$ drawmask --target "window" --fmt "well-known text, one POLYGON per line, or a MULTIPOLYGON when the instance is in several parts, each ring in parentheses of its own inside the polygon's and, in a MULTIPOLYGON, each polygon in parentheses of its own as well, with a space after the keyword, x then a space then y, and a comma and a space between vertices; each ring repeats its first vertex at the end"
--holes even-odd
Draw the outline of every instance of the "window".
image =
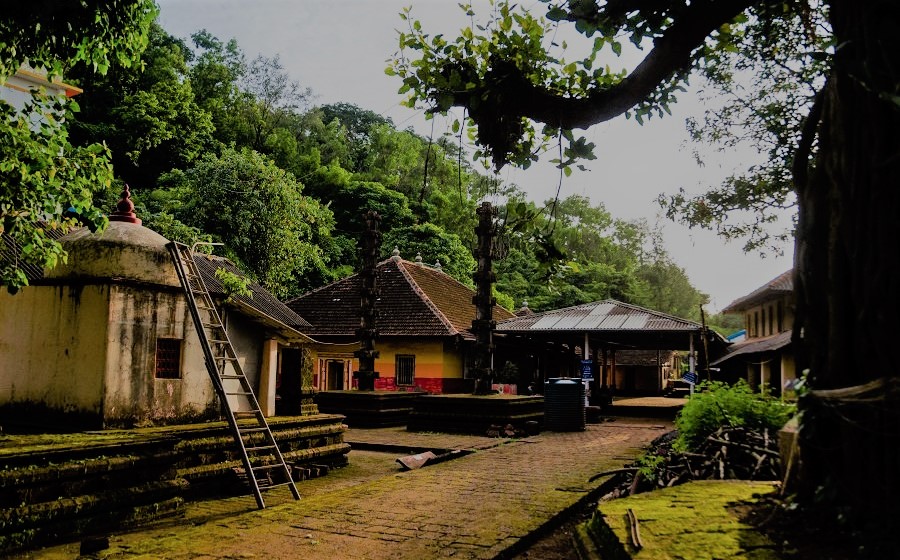
POLYGON ((397 355, 395 359, 395 381, 396 385, 413 385, 415 368, 415 355, 397 355))
POLYGON ((181 379, 181 374, 180 366, 181 362, 181 339, 163 338, 157 338, 155 377, 161 379, 181 379))

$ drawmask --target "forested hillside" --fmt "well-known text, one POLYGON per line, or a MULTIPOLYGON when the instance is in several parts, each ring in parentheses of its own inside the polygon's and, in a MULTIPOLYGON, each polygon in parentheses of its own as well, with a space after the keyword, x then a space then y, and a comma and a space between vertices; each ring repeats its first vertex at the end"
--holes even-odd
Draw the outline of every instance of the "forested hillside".
POLYGON ((356 248, 365 209, 376 210, 382 217, 382 257, 388 257, 395 246, 410 261, 419 253, 427 264, 440 263, 444 271, 470 286, 475 262, 472 256, 477 203, 486 198, 499 207, 497 301, 513 310, 526 301, 532 310, 556 308, 610 297, 683 317, 699 319, 699 308, 708 298, 691 285, 683 269, 669 259, 661 241, 661 233, 646 223, 617 220, 604 207, 581 196, 538 202, 529 200, 522 185, 502 184, 495 176, 478 173, 453 136, 423 137, 369 110, 345 103, 317 105, 315 93, 292 80, 277 58, 249 57, 234 40, 226 41, 200 30, 189 39, 176 38, 154 23, 141 66, 112 67, 104 77, 86 71, 66 77, 86 91, 77 98, 81 109, 69 123, 73 145, 105 142, 111 150, 115 183, 94 202, 101 209, 112 207, 124 183, 129 183, 143 223, 169 238, 189 242, 202 239, 224 242, 224 253, 281 298, 291 297, 352 273, 357 265, 356 248))

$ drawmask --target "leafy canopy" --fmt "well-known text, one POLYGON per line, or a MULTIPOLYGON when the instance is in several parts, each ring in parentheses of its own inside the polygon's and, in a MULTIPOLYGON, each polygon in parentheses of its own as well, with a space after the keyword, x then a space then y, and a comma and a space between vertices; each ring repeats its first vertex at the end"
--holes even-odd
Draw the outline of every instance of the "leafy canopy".
MULTIPOLYGON (((107 149, 99 143, 76 148, 70 143, 66 123, 79 106, 63 99, 46 99, 43 92, 35 90, 29 103, 19 111, 0 100, 0 185, 0 231, 20 249, 11 261, 0 268, 0 283, 13 293, 28 283, 22 265, 27 263, 37 267, 53 266, 67 257, 61 246, 47 231, 55 229, 64 232, 80 223, 94 229, 106 227, 106 219, 93 205, 94 195, 108 188, 113 178, 107 149)), ((84 0, 79 2, 14 2, 4 7, 4 17, 0 22, 0 82, 4 82, 24 64, 46 70, 50 79, 59 78, 64 71, 83 65, 102 75, 113 65, 132 66, 140 63, 140 54, 146 46, 149 28, 156 14, 156 7, 152 0, 84 0)))

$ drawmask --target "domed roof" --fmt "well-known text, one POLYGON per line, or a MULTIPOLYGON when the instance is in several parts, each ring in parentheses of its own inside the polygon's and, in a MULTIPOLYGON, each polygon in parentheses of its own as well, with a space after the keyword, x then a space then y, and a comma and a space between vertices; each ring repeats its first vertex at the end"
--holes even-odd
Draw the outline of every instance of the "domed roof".
POLYGON ((86 228, 79 228, 58 239, 68 254, 67 261, 48 271, 45 278, 74 278, 100 280, 128 280, 168 286, 180 286, 171 257, 166 247, 168 240, 156 232, 141 225, 134 214, 127 185, 118 206, 119 211, 111 213, 109 226, 101 233, 92 233, 86 228))

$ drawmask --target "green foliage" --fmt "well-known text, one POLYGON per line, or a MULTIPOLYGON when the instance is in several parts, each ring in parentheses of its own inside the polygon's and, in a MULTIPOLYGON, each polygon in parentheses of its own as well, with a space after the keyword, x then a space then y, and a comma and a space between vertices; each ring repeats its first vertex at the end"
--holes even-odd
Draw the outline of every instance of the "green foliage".
POLYGON ((659 468, 666 463, 666 457, 662 455, 658 455, 653 453, 644 453, 635 462, 644 481, 655 485, 659 477, 659 468))
POLYGON ((215 275, 221 284, 226 295, 226 302, 232 302, 236 296, 240 296, 252 298, 254 293, 249 289, 250 278, 240 276, 219 266, 215 271, 215 275))
POLYGON ((129 66, 136 64, 147 43, 147 32, 158 11, 153 0, 82 0, 77 2, 14 2, 4 6, 4 16, 0 22, 0 81, 4 81, 26 62, 34 68, 44 68, 53 76, 60 76, 67 69, 79 64, 89 66, 94 72, 105 74, 112 65, 129 66))
POLYGON ((246 149, 239 151, 227 147, 220 156, 206 155, 195 166, 183 173, 171 173, 166 179, 175 189, 182 189, 189 197, 175 215, 182 221, 212 235, 226 244, 226 248, 269 290, 281 297, 302 292, 309 287, 304 277, 308 274, 320 274, 325 267, 320 244, 325 245, 333 226, 332 213, 312 199, 301 195, 302 186, 290 175, 256 152, 246 149))
POLYGON ((795 412, 796 406, 764 394, 754 393, 745 381, 741 380, 734 385, 714 381, 701 383, 679 414, 676 420, 678 437, 674 445, 676 450, 689 451, 694 449, 721 426, 744 426, 760 430, 767 429, 772 436, 780 429, 795 412))
MULTIPOLYGON (((44 98, 44 92, 34 91, 31 103, 18 113, 5 102, 0 102, 0 199, 0 231, 10 236, 21 249, 12 262, 4 263, 0 269, 0 283, 13 293, 26 284, 27 279, 19 264, 27 263, 41 267, 52 267, 67 257, 60 245, 46 234, 47 228, 66 230, 80 223, 97 230, 106 226, 106 219, 93 205, 93 196, 111 185, 112 172, 107 149, 99 143, 75 148, 70 142, 65 122, 77 108, 76 103, 44 98)), ((34 68, 46 68, 50 78, 57 78, 68 68, 83 65, 103 74, 114 64, 129 66, 138 63, 138 57, 146 45, 148 29, 157 11, 152 0, 122 0, 115 3, 87 0, 82 2, 62 2, 50 3, 16 2, 4 7, 4 17, 0 23, 0 82, 4 82, 26 62, 34 68)))
POLYGON ((394 228, 383 236, 382 245, 383 258, 389 256, 394 247, 398 248, 402 256, 411 261, 416 254, 421 254, 424 263, 433 265, 439 262, 443 271, 468 287, 474 287, 472 275, 476 267, 476 262, 469 249, 464 246, 459 237, 433 224, 426 223, 398 228, 394 228))
POLYGON ((154 186, 159 175, 174 168, 184 168, 190 165, 205 151, 214 146, 212 116, 197 104, 188 73, 186 59, 190 54, 186 46, 155 24, 150 29, 149 45, 142 58, 143 68, 119 69, 101 77, 83 71, 75 76, 86 90, 81 105, 82 110, 73 123, 73 141, 78 143, 105 142, 110 146, 117 176, 137 190, 154 186))
POLYGON ((66 231, 79 225, 85 225, 94 230, 106 228, 107 220, 93 205, 94 194, 110 187, 113 177, 107 149, 99 144, 76 148, 69 143, 67 130, 62 124, 68 105, 61 99, 36 99, 20 112, 0 101, 0 185, 4 186, 0 191, 0 232, 9 236, 21 249, 14 260, 3 259, 0 263, 0 282, 12 294, 28 283, 21 264, 52 268, 60 261, 65 261, 66 255, 60 244, 46 234, 49 229, 66 231))

